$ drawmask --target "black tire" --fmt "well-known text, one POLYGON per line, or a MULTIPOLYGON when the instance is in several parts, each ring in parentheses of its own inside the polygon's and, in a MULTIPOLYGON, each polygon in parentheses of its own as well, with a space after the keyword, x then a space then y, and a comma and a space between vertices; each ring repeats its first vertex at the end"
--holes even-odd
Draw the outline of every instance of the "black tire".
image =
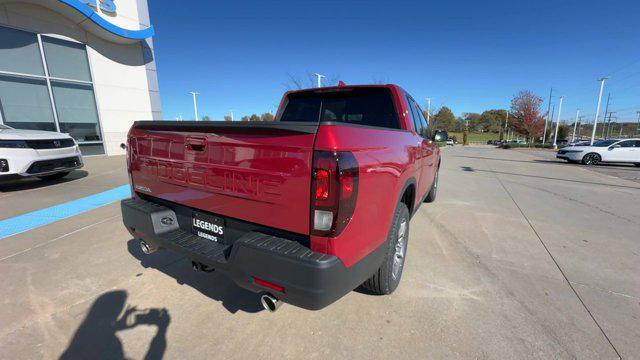
POLYGON ((404 203, 400 203, 396 209, 394 214, 392 223, 385 246, 387 246, 387 253, 381 267, 366 281, 361 285, 366 289, 377 295, 384 295, 393 293, 399 285, 402 273, 408 243, 409 225, 410 218, 408 209, 404 203), (404 222, 403 231, 400 227, 404 222), (394 268, 394 262, 396 262, 396 266, 394 268))
POLYGON ((438 185, 439 175, 439 167, 436 171, 434 181, 430 190, 425 199, 426 204, 427 203, 431 203, 435 201, 437 196, 438 185))
POLYGON ((60 179, 71 173, 69 172, 61 172, 50 175, 40 176, 38 177, 41 179, 47 181, 55 180, 60 179))
POLYGON ((585 155, 584 156, 582 160, 582 164, 587 165, 596 165, 601 161, 601 157, 599 154, 595 153, 589 153, 585 155))

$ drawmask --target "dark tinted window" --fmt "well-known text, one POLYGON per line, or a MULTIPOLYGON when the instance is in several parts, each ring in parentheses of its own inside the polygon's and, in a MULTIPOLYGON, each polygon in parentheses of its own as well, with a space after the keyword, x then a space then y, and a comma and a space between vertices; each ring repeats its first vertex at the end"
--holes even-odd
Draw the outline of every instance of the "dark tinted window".
POLYGON ((632 140, 628 140, 630 141, 623 141, 617 144, 617 145, 621 145, 619 146, 625 148, 635 147, 635 144, 636 142, 632 140))
POLYGON ((423 113, 422 110, 416 102, 415 106, 419 116, 422 127, 422 131, 421 135, 426 138, 430 138, 431 134, 431 132, 429 128, 423 113))
POLYGON ((309 121, 338 122, 380 127, 399 128, 399 124, 390 91, 384 87, 364 89, 342 89, 334 91, 313 91, 290 94, 280 121, 309 121))
POLYGON ((616 140, 599 140, 601 141, 594 142, 593 146, 598 147, 608 147, 618 141, 616 140))
POLYGON ((300 96, 290 95, 284 112, 280 121, 299 122, 310 122, 318 121, 321 101, 321 97, 305 96, 300 96))
POLYGON ((417 106, 415 102, 411 97, 407 97, 407 100, 409 104, 411 111, 411 113, 415 128, 415 130, 418 134, 418 135, 422 136, 424 131, 425 131, 425 128, 420 118, 420 111, 417 106))

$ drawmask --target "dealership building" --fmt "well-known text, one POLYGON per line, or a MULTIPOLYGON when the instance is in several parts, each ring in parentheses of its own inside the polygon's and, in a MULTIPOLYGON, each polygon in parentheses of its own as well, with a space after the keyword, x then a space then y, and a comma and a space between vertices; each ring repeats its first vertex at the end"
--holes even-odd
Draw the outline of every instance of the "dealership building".
POLYGON ((128 129, 135 120, 161 119, 162 115, 152 39, 154 29, 150 22, 147 0, 0 0, 0 123, 19 129, 47 130, 68 133, 78 142, 84 155, 115 155, 123 152, 119 145, 125 141, 128 129))

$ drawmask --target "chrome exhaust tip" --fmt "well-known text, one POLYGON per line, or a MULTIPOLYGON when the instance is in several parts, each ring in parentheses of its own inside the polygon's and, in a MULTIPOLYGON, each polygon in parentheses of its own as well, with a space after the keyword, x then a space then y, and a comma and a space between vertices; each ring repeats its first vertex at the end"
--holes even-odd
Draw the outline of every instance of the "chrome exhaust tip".
POLYGON ((264 309, 269 311, 272 312, 276 312, 281 305, 283 303, 271 294, 265 294, 261 296, 261 303, 264 309))
POLYGON ((155 252, 157 249, 154 247, 150 245, 143 240, 140 240, 140 247, 143 253, 147 255, 148 255, 155 252))

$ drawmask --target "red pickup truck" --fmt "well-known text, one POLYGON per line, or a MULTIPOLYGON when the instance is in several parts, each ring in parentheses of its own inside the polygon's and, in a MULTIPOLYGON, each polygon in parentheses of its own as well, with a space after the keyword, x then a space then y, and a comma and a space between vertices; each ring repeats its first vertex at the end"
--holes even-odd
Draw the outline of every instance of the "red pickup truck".
POLYGON ((195 270, 219 271, 228 275, 241 287, 263 295, 260 300, 265 308, 275 312, 281 301, 308 309, 321 309, 361 285, 376 294, 391 294, 399 284, 407 248, 410 218, 422 203, 436 200, 440 152, 436 142, 442 134, 432 131, 416 101, 396 84, 330 87, 286 92, 273 122, 199 122, 137 121, 128 133, 127 158, 133 198, 121 202, 124 224, 147 255, 162 248, 182 254, 191 259, 195 270))

